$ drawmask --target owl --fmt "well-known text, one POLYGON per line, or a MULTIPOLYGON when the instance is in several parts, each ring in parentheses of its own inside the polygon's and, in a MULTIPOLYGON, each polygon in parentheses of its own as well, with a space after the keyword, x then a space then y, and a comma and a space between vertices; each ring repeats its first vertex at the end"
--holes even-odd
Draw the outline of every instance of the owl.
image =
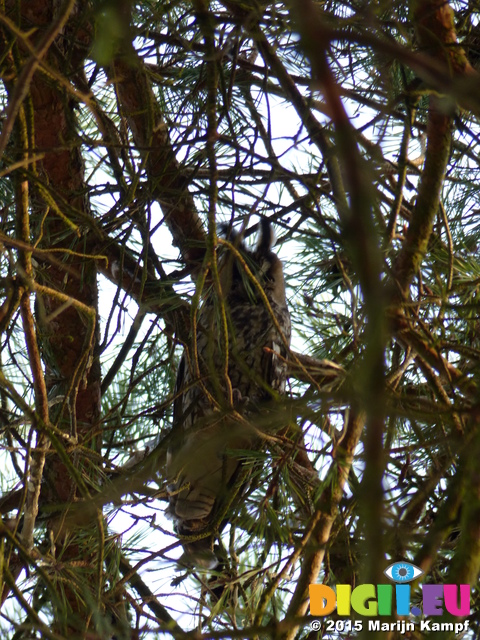
POLYGON ((255 426, 254 415, 285 393, 287 353, 289 347, 291 327, 286 298, 282 263, 272 250, 274 238, 270 222, 262 217, 257 245, 254 250, 246 248, 239 235, 230 235, 231 245, 221 245, 218 260, 218 285, 206 285, 204 298, 198 310, 194 338, 190 347, 185 349, 178 368, 174 407, 173 429, 167 455, 166 471, 169 494, 168 512, 182 541, 184 552, 179 564, 211 569, 219 562, 213 550, 214 536, 219 517, 224 523, 236 486, 241 478, 242 462, 237 452, 263 448, 262 435, 255 426))

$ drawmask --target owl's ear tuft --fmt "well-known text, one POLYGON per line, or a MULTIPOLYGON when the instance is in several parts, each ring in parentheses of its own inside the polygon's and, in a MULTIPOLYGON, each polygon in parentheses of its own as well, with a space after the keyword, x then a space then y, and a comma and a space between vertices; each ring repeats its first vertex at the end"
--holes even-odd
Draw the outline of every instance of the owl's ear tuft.
POLYGON ((222 222, 217 225, 218 233, 218 234, 226 239, 234 239, 238 234, 229 223, 225 222, 222 222))
POLYGON ((276 240, 275 235, 273 228, 269 219, 263 216, 260 216, 260 231, 256 249, 257 254, 267 253, 271 250, 274 245, 276 240))

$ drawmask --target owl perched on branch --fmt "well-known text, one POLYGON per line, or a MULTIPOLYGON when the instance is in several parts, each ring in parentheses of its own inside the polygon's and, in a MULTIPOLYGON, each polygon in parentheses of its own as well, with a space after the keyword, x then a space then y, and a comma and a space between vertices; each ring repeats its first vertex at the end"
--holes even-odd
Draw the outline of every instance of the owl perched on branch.
POLYGON ((205 286, 204 299, 198 311, 194 339, 191 347, 185 350, 178 369, 171 445, 167 453, 167 476, 169 483, 169 513, 174 521, 176 531, 183 539, 184 554, 181 563, 210 569, 218 563, 213 548, 215 532, 225 522, 228 509, 242 485, 242 462, 236 451, 262 448, 262 435, 254 424, 254 416, 285 392, 286 378, 286 359, 290 338, 290 316, 287 307, 282 263, 272 251, 274 237, 269 221, 262 218, 258 242, 254 250, 247 249, 239 235, 230 235, 230 243, 222 242, 218 262, 218 281, 205 286))

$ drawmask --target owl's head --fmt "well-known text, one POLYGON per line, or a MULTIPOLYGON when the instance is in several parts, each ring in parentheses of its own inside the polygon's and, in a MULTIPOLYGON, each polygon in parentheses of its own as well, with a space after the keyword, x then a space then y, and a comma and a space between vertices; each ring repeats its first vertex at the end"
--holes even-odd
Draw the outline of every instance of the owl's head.
POLYGON ((260 298, 259 285, 264 290, 268 298, 280 305, 285 305, 285 287, 282 263, 272 249, 276 239, 270 222, 266 217, 261 217, 259 234, 257 243, 254 249, 247 248, 241 235, 225 227, 222 231, 232 245, 233 250, 227 245, 223 245, 219 259, 219 273, 223 293, 229 299, 244 300, 256 304, 260 298))

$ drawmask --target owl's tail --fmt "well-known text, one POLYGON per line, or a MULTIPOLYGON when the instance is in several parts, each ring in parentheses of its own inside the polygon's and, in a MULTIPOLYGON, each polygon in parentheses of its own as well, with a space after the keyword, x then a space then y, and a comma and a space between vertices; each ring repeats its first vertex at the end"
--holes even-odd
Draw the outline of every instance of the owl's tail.
POLYGON ((184 552, 178 561, 178 564, 189 568, 194 567, 206 570, 212 570, 218 565, 219 561, 213 550, 213 545, 214 539, 212 535, 192 542, 184 542, 183 545, 184 552))

